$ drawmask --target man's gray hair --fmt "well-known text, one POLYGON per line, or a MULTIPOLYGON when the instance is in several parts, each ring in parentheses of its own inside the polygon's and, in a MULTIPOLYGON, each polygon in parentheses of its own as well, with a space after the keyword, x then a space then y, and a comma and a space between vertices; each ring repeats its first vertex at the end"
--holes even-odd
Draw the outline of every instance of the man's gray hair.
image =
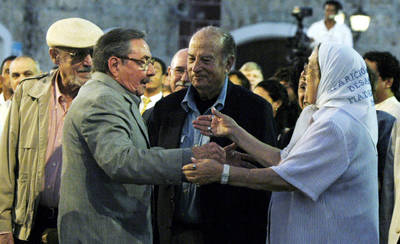
POLYGON ((198 30, 194 35, 199 32, 206 32, 212 35, 216 35, 220 37, 221 44, 222 48, 222 56, 224 60, 230 56, 234 56, 232 57, 236 58, 236 45, 232 36, 229 32, 226 31, 221 28, 213 26, 207 26, 198 30))

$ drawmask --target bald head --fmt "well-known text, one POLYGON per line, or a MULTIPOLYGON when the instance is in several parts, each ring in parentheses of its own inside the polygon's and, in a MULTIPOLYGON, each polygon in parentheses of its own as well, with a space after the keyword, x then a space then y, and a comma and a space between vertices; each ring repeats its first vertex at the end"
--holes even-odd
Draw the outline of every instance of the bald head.
POLYGON ((170 83, 171 91, 175 92, 184 88, 190 85, 190 82, 188 78, 187 71, 187 61, 188 49, 186 48, 184 49, 180 49, 174 56, 171 62, 171 66, 168 69, 168 74, 170 83))
POLYGON ((10 65, 10 76, 11 86, 14 91, 15 91, 19 83, 24 79, 35 76, 40 74, 40 69, 38 63, 32 58, 28 56, 20 56, 13 60, 11 64, 10 65))

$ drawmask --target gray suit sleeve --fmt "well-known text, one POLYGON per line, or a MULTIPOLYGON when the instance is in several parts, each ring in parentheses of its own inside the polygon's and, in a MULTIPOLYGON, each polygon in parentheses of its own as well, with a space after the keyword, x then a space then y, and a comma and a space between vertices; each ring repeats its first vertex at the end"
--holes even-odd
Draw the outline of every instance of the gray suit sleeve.
POLYGON ((147 148, 145 135, 138 124, 138 120, 143 118, 134 116, 130 102, 104 97, 98 100, 85 110, 87 113, 82 120, 80 130, 85 141, 92 155, 96 162, 110 178, 117 182, 123 183, 144 184, 180 184, 182 177, 181 167, 190 161, 192 153, 190 148, 182 149, 173 149, 147 148))

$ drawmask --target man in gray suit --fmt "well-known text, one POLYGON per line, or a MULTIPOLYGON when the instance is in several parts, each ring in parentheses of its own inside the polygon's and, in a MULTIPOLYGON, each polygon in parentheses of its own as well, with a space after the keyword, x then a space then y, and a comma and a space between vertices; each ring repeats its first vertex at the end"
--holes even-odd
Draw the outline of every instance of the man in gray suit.
POLYGON ((115 29, 102 36, 94 48, 92 78, 82 87, 70 108, 64 122, 63 145, 63 163, 61 185, 61 195, 58 220, 61 243, 152 243, 151 208, 150 201, 152 190, 151 184, 181 184, 182 177, 181 167, 190 161, 190 157, 204 158, 203 157, 225 158, 224 150, 215 144, 210 144, 200 147, 166 150, 159 148, 149 148, 148 134, 138 108, 145 85, 154 73, 154 68, 149 47, 144 39, 144 33, 130 29, 115 29))

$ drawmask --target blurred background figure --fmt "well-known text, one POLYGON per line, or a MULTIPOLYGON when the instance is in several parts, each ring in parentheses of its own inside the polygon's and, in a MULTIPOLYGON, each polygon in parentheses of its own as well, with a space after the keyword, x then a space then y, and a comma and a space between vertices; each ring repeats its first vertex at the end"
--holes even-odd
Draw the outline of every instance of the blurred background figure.
POLYGON ((10 82, 10 69, 9 69, 11 62, 17 57, 15 56, 9 56, 2 61, 0 72, 0 85, 1 89, 0 94, 0 139, 1 137, 2 131, 3 129, 7 114, 11 104, 11 100, 13 92, 10 82))
POLYGON ((11 86, 14 92, 21 81, 27 78, 33 77, 38 75, 41 74, 40 68, 38 63, 31 57, 27 56, 21 56, 14 59, 10 65, 10 76, 11 86))
POLYGON ((188 77, 187 68, 187 60, 188 50, 189 49, 185 48, 184 49, 180 49, 174 56, 171 62, 171 64, 168 68, 168 80, 169 78, 171 92, 176 92, 180 90, 190 86, 191 83, 188 77))
POLYGON ((139 106, 139 110, 142 115, 147 110, 153 107, 157 101, 158 102, 163 96, 162 89, 162 84, 166 71, 166 66, 164 62, 160 58, 154 57, 153 56, 154 62, 154 68, 155 72, 154 76, 150 76, 150 82, 146 83, 146 86, 144 90, 144 94, 141 97, 141 102, 139 106))
POLYGON ((288 99, 285 109, 287 116, 286 120, 288 128, 294 128, 298 117, 301 111, 298 102, 296 90, 297 90, 299 77, 301 71, 297 71, 297 66, 304 67, 303 63, 299 61, 292 67, 282 67, 278 69, 275 73, 273 77, 275 79, 286 88, 288 99))
POLYGON ((389 113, 396 118, 396 122, 392 131, 391 137, 391 147, 394 157, 394 188, 397 193, 395 196, 393 214, 389 230, 388 243, 397 243, 400 235, 400 167, 397 166, 400 165, 400 104, 399 100, 400 73, 399 62, 395 56, 388 52, 372 51, 374 52, 368 52, 363 56, 370 69, 374 71, 378 78, 376 84, 374 85, 375 93, 375 99, 376 109, 389 113))
POLYGON ((266 100, 272 105, 274 118, 277 130, 277 138, 278 142, 277 147, 283 149, 289 143, 290 139, 284 136, 287 133, 293 128, 289 124, 288 119, 290 112, 288 107, 289 101, 287 92, 284 86, 279 83, 279 81, 273 78, 268 79, 268 80, 258 83, 253 92, 258 95, 262 97, 266 100))
POLYGON ((250 83, 249 81, 243 73, 237 70, 231 70, 228 74, 229 79, 233 84, 241 86, 247 89, 250 89, 250 83))
POLYGON ((251 90, 253 90, 259 82, 260 82, 264 79, 262 70, 260 66, 257 63, 253 62, 245 62, 247 63, 243 64, 239 70, 244 74, 249 81, 250 83, 251 90))
POLYGON ((324 19, 314 23, 311 25, 307 32, 307 36, 312 40, 312 46, 315 46, 320 43, 325 42, 334 42, 343 44, 348 46, 353 47, 353 37, 351 31, 347 25, 335 22, 335 17, 342 8, 341 2, 335 1, 326 1, 323 6, 325 14, 324 19))

